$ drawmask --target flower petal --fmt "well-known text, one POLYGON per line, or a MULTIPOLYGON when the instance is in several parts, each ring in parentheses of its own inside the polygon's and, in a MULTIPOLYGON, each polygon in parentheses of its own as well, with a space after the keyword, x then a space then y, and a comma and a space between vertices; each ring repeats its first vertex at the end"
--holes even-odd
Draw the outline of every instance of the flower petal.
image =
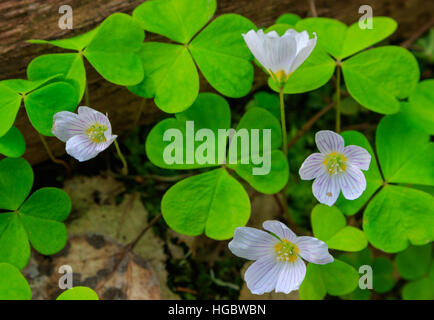
POLYGON ((361 170, 357 167, 349 165, 344 173, 338 175, 339 184, 343 194, 345 198, 349 200, 353 200, 359 198, 366 188, 366 179, 364 175, 361 170))
POLYGON ((316 33, 314 33, 315 38, 311 39, 310 40, 306 31, 306 34, 301 36, 297 36, 297 55, 293 63, 292 64, 290 72, 292 72, 296 71, 309 56, 310 56, 316 45, 317 40, 316 33), (307 40, 306 38, 307 35, 307 40))
POLYGON ((323 130, 316 133, 315 139, 317 146, 321 153, 328 154, 332 152, 337 152, 342 153, 344 148, 344 139, 338 134, 332 131, 327 130, 323 130))
POLYGON ((283 262, 284 266, 280 273, 279 277, 276 284, 275 292, 282 292, 286 294, 290 293, 291 291, 298 290, 305 277, 306 273, 306 266, 302 259, 298 258, 293 262, 283 262))
POLYGON ((275 73, 278 73, 279 71, 283 71, 288 75, 292 64, 296 57, 297 47, 295 38, 289 36, 287 37, 278 38, 272 37, 266 37, 264 43, 264 52, 268 57, 269 64, 268 68, 275 73))
POLYGON ((309 156, 303 163, 299 171, 300 176, 302 180, 311 180, 315 178, 324 172, 325 167, 324 163, 325 155, 321 153, 314 153, 309 156))
POLYGON ((278 278, 284 265, 282 262, 278 262, 275 256, 271 255, 267 255, 250 265, 245 273, 244 278, 249 289, 253 294, 263 294, 267 292, 271 292, 274 288, 275 289, 278 278))
POLYGON ((81 162, 86 161, 93 158, 97 156, 99 152, 97 149, 97 144, 91 141, 86 135, 80 134, 73 137, 66 142, 66 152, 70 155, 76 159, 81 162))
POLYGON ((53 118, 53 126, 52 131, 53 135, 57 137, 61 141, 65 142, 75 135, 82 133, 87 129, 86 124, 78 118, 77 114, 70 112, 66 111, 62 111, 55 114, 53 118))
POLYGON ((266 55, 264 51, 264 41, 265 36, 263 30, 259 30, 258 32, 253 31, 255 30, 251 30, 246 34, 242 35, 249 49, 254 56, 260 63, 264 68, 268 70, 269 68, 269 63, 266 55))
POLYGON ((295 242, 299 250, 299 255, 304 259, 309 262, 317 264, 325 264, 333 262, 334 260, 333 256, 331 256, 328 250, 328 246, 325 242, 313 237, 304 236, 296 238, 295 242))
POLYGON ((252 260, 257 260, 265 256, 273 253, 273 247, 279 240, 274 237, 268 233, 264 231, 255 228, 247 227, 240 227, 235 230, 233 240, 228 244, 229 248, 234 255, 247 259, 252 260))
POLYGON ((111 135, 111 125, 107 117, 107 116, 100 112, 85 106, 80 106, 78 109, 78 117, 84 121, 85 121, 88 126, 90 126, 96 124, 105 125, 110 133, 111 135))
POLYGON ((349 145, 344 148, 343 153, 345 157, 346 157, 349 164, 357 167, 363 170, 368 170, 370 165, 371 160, 371 156, 369 152, 365 149, 361 147, 354 145, 349 145))
POLYGON ((291 241, 296 238, 296 237, 295 233, 291 230, 284 224, 276 220, 268 220, 263 223, 263 228, 268 231, 273 233, 282 239, 286 239, 290 241, 291 241))
POLYGON ((337 175, 330 176, 326 171, 317 177, 314 182, 312 186, 312 190, 314 195, 319 202, 327 205, 332 206, 336 201, 339 195, 340 191, 340 186, 338 180, 337 175))

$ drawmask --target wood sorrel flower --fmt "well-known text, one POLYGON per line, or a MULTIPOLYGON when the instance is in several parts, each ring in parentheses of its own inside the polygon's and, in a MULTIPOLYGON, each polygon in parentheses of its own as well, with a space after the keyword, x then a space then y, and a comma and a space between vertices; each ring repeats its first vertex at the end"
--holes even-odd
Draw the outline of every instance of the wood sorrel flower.
POLYGON ((310 180, 315 179, 312 187, 313 193, 319 202, 331 206, 336 202, 341 190, 345 198, 351 200, 357 199, 363 193, 366 188, 366 180, 364 175, 361 170, 368 170, 370 165, 371 157, 368 151, 361 147, 353 145, 344 146, 344 139, 338 134, 329 130, 318 131, 315 137, 317 146, 321 153, 315 153, 309 156, 303 163, 299 171, 301 179, 306 180, 310 180))
POLYGON ((235 230, 234 238, 229 244, 229 248, 233 254, 243 258, 256 261, 250 265, 245 273, 244 278, 249 289, 254 294, 261 294, 273 291, 287 293, 298 289, 304 279, 306 272, 306 267, 303 260, 317 264, 327 264, 333 262, 334 258, 329 254, 327 244, 322 241, 312 237, 303 236, 298 237, 285 225, 278 221, 264 221, 263 228, 271 233, 257 229, 248 227, 240 227, 235 230))
POLYGON ((101 113, 88 107, 83 106, 78 108, 78 114, 70 112, 64 111, 56 113, 53 118, 53 125, 52 132, 57 138, 66 143, 66 152, 81 162, 86 161, 95 157, 110 146, 117 137, 116 135, 112 135, 112 129, 108 117, 101 113))
POLYGON ((272 31, 265 34, 262 29, 258 31, 250 30, 247 34, 243 34, 244 40, 252 53, 261 64, 270 74, 275 82, 279 85, 284 85, 290 76, 309 56, 315 47, 317 38, 314 32, 314 39, 310 39, 307 31, 299 32, 289 28, 281 38, 276 31, 272 31))

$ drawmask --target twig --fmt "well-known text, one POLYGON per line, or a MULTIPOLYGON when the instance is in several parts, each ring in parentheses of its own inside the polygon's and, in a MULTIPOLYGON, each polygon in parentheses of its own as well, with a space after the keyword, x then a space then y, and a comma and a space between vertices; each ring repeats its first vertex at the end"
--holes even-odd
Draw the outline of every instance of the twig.
POLYGON ((336 102, 333 102, 326 106, 317 113, 303 125, 301 129, 297 132, 296 136, 289 141, 287 148, 289 149, 311 128, 314 123, 326 113, 332 109, 335 106, 336 102))
POLYGON ((310 9, 311 12, 313 17, 318 17, 318 16, 315 4, 315 0, 308 0, 310 9))
POLYGON ((136 238, 124 247, 124 250, 128 252, 128 251, 133 250, 139 241, 150 228, 157 222, 161 219, 162 215, 160 212, 158 215, 154 217, 144 229, 140 232, 136 238))
POLYGON ((414 33, 413 32, 412 36, 405 41, 401 43, 401 47, 407 48, 421 36, 434 25, 434 18, 433 18, 425 24, 419 29, 414 33))
POLYGON ((198 293, 197 291, 189 288, 179 287, 178 287, 174 290, 181 292, 188 293, 193 295, 197 295, 198 293))
POLYGON ((63 166, 64 166, 67 171, 67 172, 68 177, 71 173, 71 169, 69 165, 64 161, 55 157, 53 153, 44 136, 40 134, 39 135, 40 139, 48 155, 52 162, 59 164, 63 166))

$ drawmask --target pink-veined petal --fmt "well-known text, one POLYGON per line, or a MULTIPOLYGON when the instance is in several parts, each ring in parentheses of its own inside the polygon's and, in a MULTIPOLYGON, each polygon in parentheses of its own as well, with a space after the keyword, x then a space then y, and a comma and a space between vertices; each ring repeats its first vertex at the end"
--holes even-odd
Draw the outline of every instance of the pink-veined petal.
POLYGON ((288 75, 292 64, 295 59, 297 50, 296 42, 295 38, 291 37, 273 38, 275 37, 267 37, 267 34, 264 41, 264 53, 268 56, 269 66, 268 66, 274 73, 278 73, 279 71, 283 71, 288 75))
POLYGON ((281 271, 278 279, 276 285, 275 292, 282 292, 286 294, 290 293, 291 291, 298 290, 305 277, 306 273, 306 266, 301 258, 297 258, 294 262, 283 262, 283 267, 281 271))
POLYGON ((71 112, 65 111, 56 113, 53 117, 53 126, 52 131, 53 135, 57 137, 61 141, 65 142, 75 135, 84 133, 87 128, 85 123, 78 118, 77 114, 71 112))
POLYGON ((263 228, 268 231, 273 233, 282 239, 286 239, 290 241, 291 241, 296 238, 296 237, 295 233, 291 230, 284 224, 276 220, 268 220, 263 223, 263 228))
POLYGON ((301 236, 296 239, 294 243, 296 244, 299 250, 299 256, 300 256, 307 261, 317 264, 327 264, 333 262, 334 260, 333 256, 331 256, 328 250, 328 245, 324 242, 316 238, 312 237, 305 236, 301 236))
POLYGON ((343 154, 347 159, 348 164, 355 166, 363 170, 368 170, 370 165, 371 160, 371 156, 369 152, 365 149, 361 147, 354 145, 349 145, 349 146, 344 147, 343 154))
POLYGON ((258 30, 258 33, 254 30, 250 30, 247 34, 242 35, 246 43, 246 44, 253 55, 260 63, 264 68, 268 70, 269 68, 269 62, 267 56, 264 51, 264 38, 265 36, 263 30, 258 30))
POLYGON ((339 195, 340 191, 340 186, 336 175, 330 176, 326 171, 317 177, 314 182, 312 186, 312 190, 314 195, 319 202, 327 205, 332 206, 336 201, 339 195))
POLYGON ((89 160, 97 156, 99 152, 97 149, 97 144, 93 142, 85 135, 77 135, 74 136, 66 142, 66 152, 70 155, 76 159, 81 162, 89 160))
POLYGON ((346 171, 338 175, 339 184, 343 194, 345 198, 349 200, 353 200, 359 198, 366 188, 366 179, 362 171, 357 167, 350 165, 346 167, 346 171))
POLYGON ((316 144, 321 153, 328 154, 332 152, 335 152, 342 153, 344 149, 344 139, 338 134, 332 131, 328 130, 323 130, 316 133, 315 138, 316 144))
POLYGON ((299 36, 297 40, 297 55, 291 67, 290 73, 296 71, 311 54, 314 49, 316 45, 317 40, 316 33, 313 33, 315 37, 311 40, 305 30, 306 34, 303 36, 299 36), (306 38, 307 35, 307 40, 306 38))
POLYGON ((244 278, 249 289, 253 294, 261 295, 267 292, 271 292, 276 286, 277 281, 284 264, 282 262, 278 262, 275 255, 267 255, 256 261, 250 265, 245 273, 244 278))
POLYGON ((318 176, 325 171, 325 167, 324 163, 325 155, 321 153, 314 153, 309 156, 303 163, 299 171, 300 176, 302 180, 310 180, 314 179, 318 176))
POLYGON ((233 254, 239 257, 251 260, 257 260, 265 256, 273 253, 274 245, 280 241, 268 233, 264 231, 255 228, 247 227, 240 227, 235 230, 233 240, 228 244, 229 248, 233 254))

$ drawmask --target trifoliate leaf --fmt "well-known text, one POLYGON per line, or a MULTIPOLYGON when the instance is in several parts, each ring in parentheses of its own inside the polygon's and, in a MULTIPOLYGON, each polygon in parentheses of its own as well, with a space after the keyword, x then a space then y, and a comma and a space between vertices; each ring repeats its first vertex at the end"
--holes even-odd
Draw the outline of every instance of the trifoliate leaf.
POLYGON ((55 75, 61 75, 60 79, 69 83, 77 90, 77 103, 81 100, 84 94, 86 86, 86 74, 84 65, 82 55, 74 53, 67 53, 65 54, 49 54, 40 56, 34 59, 27 67, 27 75, 30 80, 34 81, 48 78, 55 75))
POLYGON ((200 29, 211 19, 215 12, 217 4, 215 0, 197 0, 193 1, 187 0, 154 0, 147 1, 136 8, 133 13, 133 17, 139 21, 145 30, 165 36, 180 43, 187 44, 200 29))
POLYGON ((297 22, 301 20, 301 17, 295 14, 291 13, 285 13, 287 14, 283 14, 276 20, 276 24, 285 24, 293 26, 295 26, 297 22))
POLYGON ((255 93, 252 100, 246 105, 246 111, 254 107, 264 108, 265 109, 271 113, 280 121, 280 102, 279 97, 278 95, 269 93, 265 91, 260 91, 256 93, 255 93))
POLYGON ((256 29, 255 25, 248 19, 236 14, 227 14, 220 16, 208 25, 189 45, 189 49, 197 65, 206 79, 217 91, 226 96, 233 98, 243 97, 250 91, 253 80, 253 66, 250 62, 253 58, 241 35, 246 33, 252 29, 256 29))
POLYGON ((365 234, 361 230, 351 226, 346 226, 346 220, 344 216, 337 207, 330 207, 322 204, 318 204, 313 209, 311 217, 312 227, 315 237, 327 243, 330 248, 345 251, 359 251, 367 247, 367 240, 365 234))
POLYGON ((242 185, 229 175, 225 169, 221 168, 204 173, 182 180, 169 189, 163 197, 161 205, 162 214, 165 220, 170 227, 177 232, 188 235, 198 235, 204 233, 209 237, 218 240, 228 239, 232 237, 236 228, 246 224, 250 216, 250 201, 248 196, 242 185))
POLYGON ((145 98, 154 98, 157 106, 165 112, 170 113, 182 112, 191 106, 197 97, 199 90, 199 79, 196 67, 188 50, 186 47, 179 45, 154 42, 147 42, 143 46, 139 54, 143 65, 145 75, 143 81, 135 86, 129 87, 129 90, 138 95, 145 98))
POLYGON ((384 293, 388 292, 395 286, 396 282, 394 275, 394 269, 392 261, 387 258, 383 257, 379 257, 374 260, 372 267, 373 273, 372 272, 373 278, 373 288, 376 292, 380 293, 384 293))
POLYGON ((414 189, 398 186, 387 185, 374 197, 368 205, 364 213, 363 222, 363 228, 370 243, 374 246, 386 252, 393 253, 401 251, 407 248, 410 242, 414 245, 422 245, 434 240, 434 221, 432 218, 434 214, 432 205, 433 197, 427 193, 414 189))
POLYGON ((191 107, 184 112, 176 114, 176 118, 165 119, 153 127, 146 140, 146 154, 152 163, 162 168, 173 169, 189 169, 205 167, 211 167, 219 165, 219 151, 223 154, 223 161, 226 154, 227 137, 220 141, 218 140, 218 130, 229 130, 231 117, 229 105, 223 97, 212 93, 201 93, 191 107), (204 129, 215 137, 203 137, 195 142, 195 136, 200 129, 204 129), (210 161, 197 161, 196 153, 199 156, 206 156, 210 155, 210 161), (190 121, 190 125, 194 126, 194 131, 186 133, 186 121, 190 121), (178 154, 181 158, 179 163, 174 162, 170 164, 168 158, 176 158, 178 154), (177 129, 181 136, 177 136, 173 129, 177 129), (214 151, 214 157, 208 153, 214 151), (191 145, 189 141, 194 141, 191 145), (199 149, 201 145, 203 150, 199 149))
POLYGON ((19 109, 21 104, 21 96, 15 91, 11 89, 7 86, 0 82, 0 114, 2 115, 0 118, 0 137, 5 135, 12 127, 13 123, 14 123, 19 109))
POLYGON ((420 74, 418 65, 416 59, 410 52, 403 48, 395 46, 386 46, 369 50, 359 54, 347 60, 342 63, 342 69, 345 81, 348 91, 356 101, 366 108, 379 113, 388 114, 396 113, 399 109, 400 105, 398 99, 402 99, 408 97, 415 87, 419 79, 420 74))
POLYGON ((53 40, 30 40, 27 42, 34 44, 47 44, 70 50, 81 51, 89 44, 97 32, 99 27, 91 30, 81 35, 67 39, 53 40))
POLYGON ((5 157, 10 157, 15 158, 20 157, 24 154, 26 145, 24 138, 20 131, 14 126, 4 135, 4 136, 0 137, 0 154, 7 156, 5 157))
POLYGON ((412 281, 405 284, 402 290, 402 296, 404 300, 434 300, 434 264, 431 265, 430 273, 426 276, 418 280, 412 281))
POLYGON ((3 281, 0 281, 0 300, 30 300, 32 296, 31 290, 29 285, 24 277, 17 268, 9 264, 5 263, 0 263, 0 278, 3 281))

